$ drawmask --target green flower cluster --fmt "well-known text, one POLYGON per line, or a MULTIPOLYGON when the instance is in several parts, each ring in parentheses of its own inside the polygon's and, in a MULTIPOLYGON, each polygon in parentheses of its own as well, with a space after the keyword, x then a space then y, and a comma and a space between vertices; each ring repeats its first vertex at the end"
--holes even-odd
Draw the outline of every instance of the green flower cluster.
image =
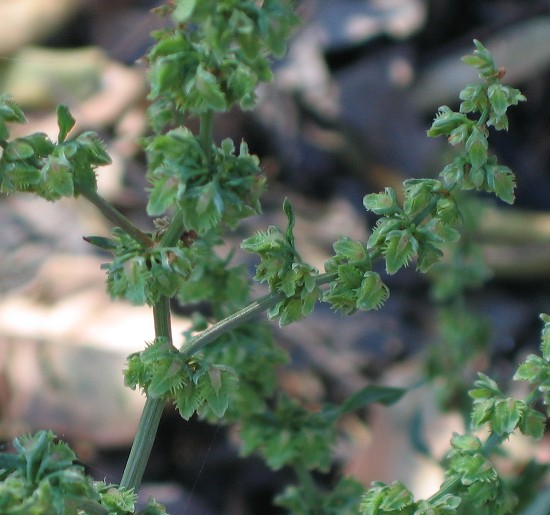
POLYGON ((389 290, 377 272, 372 271, 372 260, 367 248, 363 243, 343 237, 333 244, 335 255, 325 263, 325 269, 328 274, 335 274, 334 280, 329 283, 329 287, 323 294, 323 301, 329 303, 335 310, 340 311, 348 315, 352 314, 359 309, 366 310, 379 308, 389 296, 389 290))
POLYGON ((164 507, 151 499, 146 507, 135 513, 135 505, 138 496, 131 490, 127 490, 107 483, 94 481, 84 473, 84 467, 75 463, 78 458, 66 443, 57 440, 52 431, 41 431, 33 435, 20 436, 12 441, 16 454, 0 454, 0 510, 2 514, 9 515, 59 513, 91 513, 103 515, 122 515, 126 514, 145 515, 166 515, 164 507))
POLYGON ((476 48, 473 55, 465 56, 462 61, 478 70, 483 83, 467 85, 460 93, 461 104, 458 113, 445 106, 440 107, 437 116, 428 132, 429 136, 436 137, 444 134, 452 145, 464 144, 464 150, 441 172, 440 176, 446 188, 471 189, 493 193, 506 203, 513 203, 515 183, 514 174, 508 167, 498 164, 496 158, 488 155, 488 138, 490 125, 499 130, 508 129, 507 108, 526 100, 519 90, 502 84, 501 80, 505 71, 496 68, 491 54, 479 41, 474 40, 476 48), (469 113, 480 113, 479 119, 475 120, 468 118, 469 113))
POLYGON ((308 497, 306 489, 303 486, 295 485, 287 487, 284 492, 275 498, 275 504, 294 514, 299 514, 314 513, 317 515, 329 515, 352 514, 359 513, 359 504, 364 488, 361 483, 349 477, 342 477, 330 491, 318 493, 312 503, 308 497))
POLYGON ((155 341, 147 345, 145 350, 134 354, 129 357, 125 374, 125 384, 134 390, 138 386, 153 398, 171 398, 183 419, 187 420, 196 412, 202 417, 206 417, 212 414, 217 417, 222 417, 228 407, 231 396, 238 386, 238 379, 234 370, 226 365, 214 365, 197 356, 189 358, 172 346, 166 338, 158 337, 155 341))
POLYGON ((471 416, 472 428, 476 430, 488 423, 492 434, 484 445, 477 436, 470 434, 461 435, 455 434, 451 440, 451 450, 447 456, 445 479, 438 492, 426 501, 415 501, 410 491, 400 481, 388 486, 382 483, 375 483, 363 498, 361 505, 362 514, 375 515, 403 513, 413 515, 428 514, 479 513, 483 515, 504 515, 513 513, 518 501, 517 497, 505 484, 487 457, 494 446, 506 439, 517 430, 526 435, 536 439, 543 438, 547 417, 533 407, 539 398, 548 406, 550 377, 550 315, 541 314, 544 324, 541 340, 542 357, 531 355, 519 367, 513 379, 526 381, 535 387, 524 400, 505 397, 495 381, 481 373, 474 389, 469 392, 474 401, 471 416))
POLYGON ((541 413, 528 405, 526 401, 504 396, 496 382, 484 374, 479 373, 479 378, 474 384, 475 388, 468 392, 474 401, 471 418, 473 428, 477 429, 488 423, 492 432, 498 435, 507 436, 518 429, 525 435, 538 439, 542 438, 545 429, 546 417, 541 413))
POLYGON ((256 268, 255 279, 260 282, 266 282, 269 286, 271 292, 277 292, 283 294, 285 298, 268 311, 269 319, 278 319, 282 326, 299 320, 312 312, 316 302, 320 297, 320 290, 317 284, 318 270, 303 262, 295 246, 294 235, 295 216, 290 202, 285 198, 283 208, 288 220, 288 224, 285 233, 275 226, 271 226, 265 231, 261 231, 243 241, 241 246, 245 251, 258 254, 262 261, 256 268))
POLYGON ((299 22, 288 1, 266 0, 260 3, 254 0, 176 0, 161 12, 171 15, 176 24, 176 29, 155 32, 154 36, 158 41, 149 53, 151 97, 160 103, 153 108, 157 114, 169 110, 174 106, 177 110, 201 115, 209 110, 226 111, 236 102, 244 108, 251 108, 255 102, 255 89, 259 82, 271 80, 269 55, 282 56, 286 48, 286 40, 290 31, 299 22))
POLYGON ((187 228, 202 234, 222 224, 234 228, 241 219, 261 212, 259 198, 264 189, 265 178, 259 167, 258 157, 249 154, 246 143, 241 143, 238 156, 235 152, 235 147, 231 139, 225 139, 219 147, 212 147, 212 155, 207 155, 199 142, 199 138, 183 126, 161 135, 157 135, 149 139, 145 148, 148 160, 148 178, 152 185, 146 211, 152 216, 162 215, 169 209, 177 206, 187 228))
POLYGON ((242 454, 246 456, 254 452, 258 452, 265 458, 266 462, 273 470, 277 470, 285 465, 302 464, 309 469, 315 469, 327 471, 331 463, 331 449, 336 433, 334 422, 335 418, 332 410, 323 410, 312 412, 306 409, 296 401, 283 394, 277 398, 275 409, 258 414, 245 417, 240 428, 240 435, 243 441, 242 454))
POLYGON ((51 201, 64 197, 78 196, 81 187, 96 191, 95 167, 110 164, 111 160, 106 152, 104 144, 94 132, 87 131, 70 140, 65 139, 75 122, 65 106, 59 106, 57 112, 59 131, 57 144, 53 142, 43 133, 37 133, 8 141, 9 133, 6 122, 24 123, 26 119, 20 108, 6 96, 1 96, 0 101, 0 192, 7 193, 16 191, 31 192, 51 201))
POLYGON ((362 499, 360 514, 365 515, 447 515, 469 512, 484 515, 503 515, 512 513, 517 501, 516 497, 506 486, 492 465, 484 455, 481 441, 476 436, 455 434, 451 440, 452 450, 448 453, 445 479, 439 492, 427 500, 415 501, 413 495, 402 482, 397 481, 389 485, 377 481, 362 499))

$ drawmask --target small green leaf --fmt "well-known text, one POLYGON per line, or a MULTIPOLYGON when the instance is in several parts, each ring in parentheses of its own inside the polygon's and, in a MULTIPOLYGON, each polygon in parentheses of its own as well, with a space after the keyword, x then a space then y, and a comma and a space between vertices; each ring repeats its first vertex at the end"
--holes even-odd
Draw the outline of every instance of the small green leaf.
POLYGON ((177 183, 171 177, 166 177, 153 180, 153 188, 150 189, 150 193, 146 208, 148 216, 158 216, 164 214, 170 206, 172 206, 176 199, 178 187, 177 183))
POLYGON ((58 143, 62 143, 65 141, 66 137, 75 124, 75 120, 72 116, 67 106, 62 104, 58 106, 56 111, 57 115, 57 121, 59 129, 58 138, 58 143))
POLYGON ((398 204, 397 197, 394 189, 390 187, 386 187, 384 193, 374 193, 366 195, 363 200, 363 204, 366 209, 380 215, 389 215, 401 212, 402 211, 398 204))
POLYGON ((386 245, 384 251, 384 255, 386 262, 386 272, 389 274, 394 274, 402 267, 407 265, 414 256, 418 249, 418 243, 417 241, 409 230, 401 230, 390 233, 386 239, 386 245))
POLYGON ((404 484, 399 481, 396 481, 390 485, 388 489, 385 493, 384 498, 380 506, 380 510, 383 510, 387 512, 399 512, 414 503, 414 499, 411 492, 406 488, 404 484))
POLYGON ((526 407, 524 402, 510 398, 498 400, 494 406, 494 411, 491 420, 491 427, 494 432, 500 435, 513 432, 517 427, 526 407))
POLYGON ((19 105, 14 102, 9 96, 5 95, 0 95, 0 120, 7 122, 26 123, 27 121, 25 116, 19 105))
POLYGON ((293 208, 291 203, 288 198, 285 197, 283 204, 283 210, 287 218, 288 222, 286 232, 286 238, 289 244, 294 248, 294 234, 293 234, 295 223, 295 216, 293 208))
POLYGON ((416 266, 417 270, 423 273, 427 272, 432 266, 440 260, 443 255, 443 252, 433 244, 428 241, 423 241, 419 248, 416 266))
POLYGON ((379 274, 371 271, 368 271, 364 273, 362 281, 358 291, 357 292, 357 298, 355 306, 358 309, 366 310, 377 309, 386 301, 389 296, 389 289, 383 282, 379 274))
POLYGON ((11 161, 28 159, 32 157, 35 152, 32 146, 23 139, 17 139, 10 142, 5 150, 5 155, 7 159, 11 161))
POLYGON ((480 441, 476 436, 468 434, 462 435, 455 432, 452 437, 450 442, 453 448, 456 449, 469 452, 481 450, 482 445, 480 441))
POLYGON ((227 102, 224 94, 222 91, 214 74, 206 70, 202 66, 198 66, 196 74, 195 83, 197 89, 208 108, 217 111, 225 111, 227 108, 227 102))
POLYGON ((302 307, 302 303, 300 299, 292 298, 287 301, 282 303, 280 310, 279 317, 279 322, 280 326, 288 325, 289 324, 300 320, 303 318, 302 307))
POLYGON ((395 403, 399 401, 407 391, 406 389, 379 385, 368 385, 350 396, 341 404, 338 410, 340 415, 352 412, 369 405, 373 403, 379 403, 387 406, 395 403))
POLYGON ((516 186, 514 173, 508 167, 500 165, 501 166, 495 166, 490 168, 490 173, 487 173, 487 182, 492 191, 503 201, 509 204, 513 204, 515 199, 514 192, 515 186, 516 186))
POLYGON ((198 388, 191 382, 186 384, 184 388, 180 388, 176 390, 174 398, 176 407, 181 417, 185 420, 189 420, 193 414, 194 414, 204 401, 204 400, 198 388))
POLYGON ((546 427, 546 418, 543 414, 532 408, 527 408, 519 424, 519 429, 524 435, 529 436, 539 441, 544 435, 546 427))
POLYGON ((468 127, 472 123, 465 114, 452 111, 448 106, 440 106, 430 129, 426 132, 429 137, 436 137, 442 135, 448 136, 451 132, 464 125, 468 127))
POLYGON ((540 316, 541 320, 545 323, 541 334, 541 352, 543 357, 545 361, 550 361, 550 315, 542 313, 540 316))
POLYGON ((466 142, 466 149, 472 167, 477 168, 481 167, 487 160, 487 154, 488 144, 487 139, 477 128, 473 128, 471 133, 466 142))
POLYGON ((191 17, 197 3, 197 0, 179 0, 176 4, 176 6, 172 14, 175 21, 179 23, 184 23, 188 21, 191 17))
POLYGON ((521 381, 526 381, 530 383, 542 382, 547 376, 550 377, 550 369, 548 361, 545 360, 539 356, 535 355, 530 355, 526 358, 525 362, 520 365, 514 375, 514 380, 521 381))
POLYGON ((104 250, 112 250, 117 249, 118 245, 117 241, 112 239, 98 236, 86 236, 82 238, 87 242, 100 248, 104 250))
POLYGON ((508 105, 507 96, 501 84, 497 83, 489 86, 488 91, 488 97, 491 103, 493 110, 497 116, 503 116, 506 112, 508 105))

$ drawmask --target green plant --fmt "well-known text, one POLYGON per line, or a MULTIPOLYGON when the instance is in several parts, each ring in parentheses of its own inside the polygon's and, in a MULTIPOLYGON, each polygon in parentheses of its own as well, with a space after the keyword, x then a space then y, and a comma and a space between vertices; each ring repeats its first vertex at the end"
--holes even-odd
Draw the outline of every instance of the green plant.
MULTIPOLYGON (((151 88, 148 114, 152 133, 142 142, 148 163, 149 197, 146 212, 155 219, 152 231, 140 230, 96 193, 95 169, 111 161, 98 136, 90 131, 68 139, 75 120, 64 105, 57 109, 59 133, 56 143, 41 133, 10 140, 7 123, 26 121, 21 109, 7 97, 0 98, 0 192, 27 191, 52 201, 64 196, 82 196, 91 202, 115 225, 111 237, 89 236, 86 241, 114 254, 113 260, 105 266, 110 297, 152 306, 156 338, 129 358, 124 380, 129 387, 142 389, 148 398, 119 488, 91 482, 74 463, 74 455, 49 432, 14 440, 18 456, 2 455, 0 475, 4 513, 79 513, 134 513, 134 493, 139 488, 165 402, 173 402, 184 420, 195 414, 207 420, 238 424, 245 454, 259 453, 273 470, 286 466, 294 470, 298 482, 279 496, 275 502, 295 513, 457 513, 465 504, 492 513, 508 513, 514 500, 487 461, 488 448, 498 443, 494 438, 483 446, 474 435, 453 436, 446 482, 430 500, 416 502, 402 484, 376 484, 368 493, 352 478, 342 478, 330 492, 317 486, 311 471, 328 471, 339 418, 372 403, 392 404, 400 399, 406 390, 368 384, 340 405, 326 404, 314 412, 277 389, 275 368, 289 358, 274 342, 267 324, 256 319, 263 311, 283 326, 309 315, 319 301, 344 314, 380 308, 390 293, 373 264, 382 259, 389 275, 415 260, 418 271, 427 272, 443 255, 443 247, 460 239, 462 190, 487 191, 512 204, 515 177, 488 152, 488 127, 507 128, 506 108, 525 99, 518 90, 501 84, 502 73, 496 69, 488 51, 476 40, 476 52, 464 61, 479 70, 483 82, 463 89, 460 113, 442 106, 428 134, 448 136, 450 142, 464 148, 436 179, 412 179, 404 181, 402 204, 393 188, 364 196, 364 207, 380 216, 367 243, 340 237, 323 273, 302 260, 294 236, 295 215, 290 201, 284 200, 287 228, 270 227, 243 240, 242 248, 259 256, 255 279, 268 285, 269 293, 256 301, 250 298, 250 282, 243 267, 231 265, 231 255, 221 256, 218 248, 226 230, 235 228, 241 219, 260 212, 259 198, 266 183, 257 159, 242 142, 238 150, 229 138, 215 145, 212 134, 215 113, 230 110, 236 103, 246 109, 253 107, 257 83, 271 78, 268 58, 284 54, 286 37, 298 20, 286 0, 173 0, 157 10, 160 15, 171 16, 175 27, 154 33, 156 42, 147 56, 151 88), (182 303, 210 302, 212 317, 199 317, 179 348, 171 335, 169 300, 175 296, 182 303), (198 117, 201 126, 196 134, 184 126, 190 116, 198 117)), ((475 391, 474 423, 490 424, 499 442, 516 429, 540 437, 544 419, 532 407, 534 397, 518 402, 507 399, 487 377, 481 377, 475 391)), ((546 361, 532 358, 517 374, 543 388, 546 361)), ((164 513, 163 508, 153 501, 141 513, 164 513)))

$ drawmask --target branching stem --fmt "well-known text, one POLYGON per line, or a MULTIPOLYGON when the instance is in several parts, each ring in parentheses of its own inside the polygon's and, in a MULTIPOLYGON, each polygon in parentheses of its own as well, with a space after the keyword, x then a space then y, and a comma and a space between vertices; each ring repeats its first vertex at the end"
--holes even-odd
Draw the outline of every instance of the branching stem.
MULTIPOLYGON (((148 396, 144 408, 120 484, 121 487, 134 489, 137 492, 139 488, 145 469, 149 459, 164 407, 164 400, 161 398, 152 398, 148 396)), ((165 337, 170 343, 172 342, 171 319, 169 301, 168 297, 161 297, 160 301, 153 307, 155 333, 157 337, 165 337)))
POLYGON ((122 229, 136 241, 146 247, 151 247, 154 245, 154 241, 146 234, 137 227, 128 219, 95 191, 81 185, 75 181, 75 190, 90 202, 110 221, 116 226, 122 229))

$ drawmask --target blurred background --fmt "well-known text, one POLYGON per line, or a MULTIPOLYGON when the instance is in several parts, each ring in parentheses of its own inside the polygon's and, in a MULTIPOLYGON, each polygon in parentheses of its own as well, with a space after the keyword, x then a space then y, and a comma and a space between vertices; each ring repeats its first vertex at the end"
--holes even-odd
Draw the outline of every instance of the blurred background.
MULTIPOLYGON (((300 0, 297 5, 304 22, 292 38, 287 56, 275 64, 275 81, 258 89, 258 109, 218 116, 216 138, 245 139, 269 176, 270 188, 264 199, 265 216, 246 222, 238 236, 271 224, 284 225, 281 202, 288 194, 298 214, 297 243, 306 260, 321 269, 339 235, 366 241, 373 222, 362 209, 362 196, 412 177, 435 177, 452 154, 445 141, 427 139, 426 132, 439 105, 458 108, 458 92, 477 77, 459 58, 473 51, 472 38, 482 41, 506 70, 505 82, 521 89, 529 101, 510 110, 510 131, 491 135, 492 146, 500 161, 517 172, 517 203, 511 210, 480 196, 483 215, 476 242, 487 265, 482 288, 467 293, 461 301, 483 321, 463 317, 442 331, 442 308, 428 280, 410 269, 386 279, 393 294, 384 309, 343 319, 320 305, 311 318, 276 334, 295 360, 280 376, 283 388, 311 402, 338 401, 370 380, 398 386, 410 384, 435 362, 433 348, 475 326, 468 336, 486 344, 470 369, 455 371, 468 383, 478 368, 500 379, 509 376, 516 363, 539 346, 539 313, 550 309, 550 0, 300 0)), ((48 427, 69 441, 94 476, 118 483, 144 401, 141 394, 124 389, 121 372, 126 356, 154 337, 150 310, 108 301, 100 265, 106 259, 82 240, 83 235, 108 235, 109 226, 85 201, 65 200, 53 204, 28 196, 0 197, 0 439, 9 440, 13 435, 48 427)), ((99 170, 100 193, 144 229, 153 227, 145 213, 145 163, 138 139, 146 134, 147 80, 142 58, 151 44, 149 33, 167 23, 149 12, 159 2, 143 0, 0 0, 0 94, 9 93, 25 110, 29 123, 14 129, 13 135, 41 131, 56 137, 55 106, 67 103, 77 121, 76 131, 95 130, 107 143, 114 164, 99 170)), ((236 436, 228 429, 183 422, 167 407, 141 495, 154 495, 174 513, 270 514, 269 498, 283 488, 289 474, 269 472, 257 459, 239 460, 236 436)), ((459 401, 450 392, 442 403, 449 411, 440 415, 437 396, 427 387, 413 391, 406 402, 390 409, 373 409, 346 419, 337 448, 334 474, 351 472, 364 482, 403 480, 419 495, 430 495, 442 481, 438 468, 420 452, 425 439, 437 458, 445 451, 452 430, 462 431, 459 401)), ((526 461, 533 453, 548 462, 548 441, 530 451, 521 440, 510 450, 526 461)), ((190 325, 183 314, 174 318, 174 333, 178 335, 190 325)))

